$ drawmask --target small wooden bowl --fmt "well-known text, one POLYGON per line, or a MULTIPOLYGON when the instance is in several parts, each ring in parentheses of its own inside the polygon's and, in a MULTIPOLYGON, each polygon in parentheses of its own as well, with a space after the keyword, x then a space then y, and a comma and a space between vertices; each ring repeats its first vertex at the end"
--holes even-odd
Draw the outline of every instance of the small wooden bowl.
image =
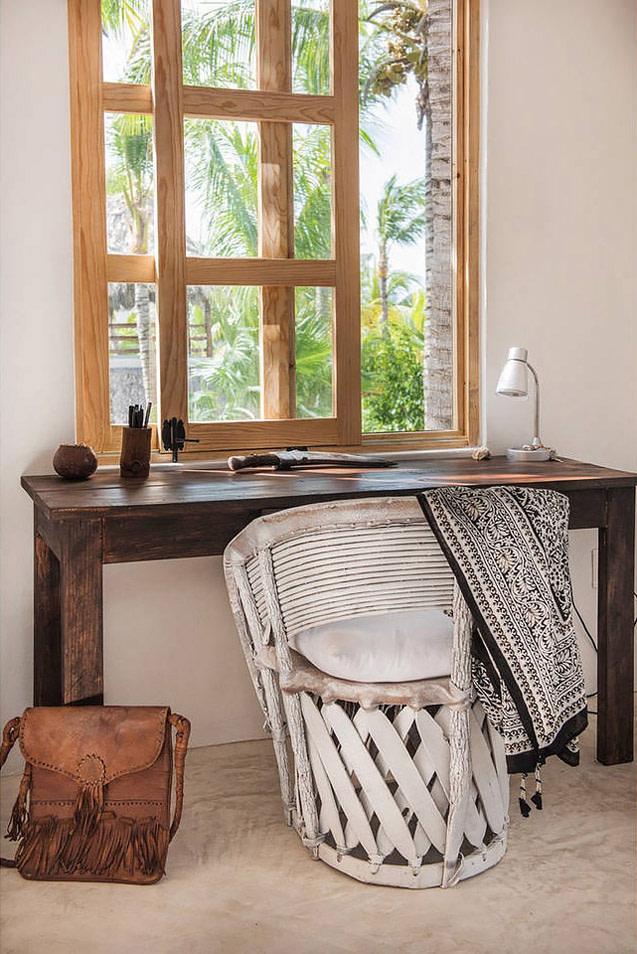
POLYGON ((88 478, 96 471, 98 464, 97 458, 93 450, 89 445, 81 444, 61 444, 54 455, 52 463, 55 470, 62 478, 70 480, 83 480, 88 478))

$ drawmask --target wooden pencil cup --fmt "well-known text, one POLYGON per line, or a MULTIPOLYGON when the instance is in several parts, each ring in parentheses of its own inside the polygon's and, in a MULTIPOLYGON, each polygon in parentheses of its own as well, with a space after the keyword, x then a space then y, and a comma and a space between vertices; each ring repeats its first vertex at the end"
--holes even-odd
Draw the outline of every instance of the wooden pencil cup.
POLYGON ((120 459, 120 476, 127 478, 147 478, 149 474, 152 428, 148 427, 132 428, 125 425, 122 429, 122 443, 120 459))

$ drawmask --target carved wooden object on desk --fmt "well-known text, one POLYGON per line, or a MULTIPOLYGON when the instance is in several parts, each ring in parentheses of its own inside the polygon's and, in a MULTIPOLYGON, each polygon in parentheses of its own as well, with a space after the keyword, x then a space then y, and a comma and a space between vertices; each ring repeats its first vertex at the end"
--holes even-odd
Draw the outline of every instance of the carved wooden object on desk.
POLYGON ((149 477, 152 429, 148 427, 122 427, 122 446, 120 460, 120 476, 127 478, 145 478, 149 477))

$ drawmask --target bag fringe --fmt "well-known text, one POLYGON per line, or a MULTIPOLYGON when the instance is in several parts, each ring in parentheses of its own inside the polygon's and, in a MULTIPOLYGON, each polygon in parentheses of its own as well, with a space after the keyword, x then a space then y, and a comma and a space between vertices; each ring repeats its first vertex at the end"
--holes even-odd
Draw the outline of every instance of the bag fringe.
POLYGON ((58 819, 52 815, 29 823, 16 855, 16 866, 20 871, 27 870, 30 877, 49 877, 78 874, 115 877, 120 871, 130 876, 138 872, 145 876, 163 875, 169 840, 169 831, 153 818, 136 820, 128 817, 102 817, 92 827, 88 834, 76 818, 58 819))
POLYGON ((28 793, 30 789, 31 779, 31 766, 27 762, 21 781, 18 795, 13 807, 6 835, 9 840, 16 841, 23 837, 28 821, 28 812, 26 804, 28 793))

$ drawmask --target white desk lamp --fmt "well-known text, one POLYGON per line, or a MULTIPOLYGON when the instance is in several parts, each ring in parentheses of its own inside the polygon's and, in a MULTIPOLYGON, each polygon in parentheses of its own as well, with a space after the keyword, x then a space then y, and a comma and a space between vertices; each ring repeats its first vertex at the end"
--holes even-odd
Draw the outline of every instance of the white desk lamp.
POLYGON ((497 394, 514 397, 528 397, 528 370, 532 374, 535 384, 535 401, 534 434, 532 440, 521 448, 509 448, 506 455, 510 460, 523 461, 547 461, 554 455, 554 451, 542 443, 539 434, 539 416, 540 394, 538 377, 536 371, 528 361, 528 353, 526 348, 512 347, 509 351, 507 360, 500 375, 496 390, 497 394))

